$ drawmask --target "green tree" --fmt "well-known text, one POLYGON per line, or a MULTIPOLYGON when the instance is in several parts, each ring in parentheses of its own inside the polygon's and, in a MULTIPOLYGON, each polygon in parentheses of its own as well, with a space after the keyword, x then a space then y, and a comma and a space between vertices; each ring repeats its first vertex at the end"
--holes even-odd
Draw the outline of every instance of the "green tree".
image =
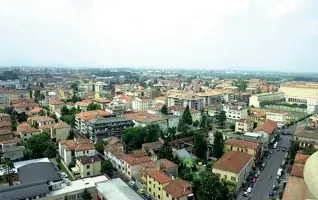
POLYGON ((73 140, 75 136, 75 134, 73 130, 71 129, 69 132, 68 137, 67 135, 67 140, 73 140))
POLYGON ((67 115, 71 114, 70 113, 69 108, 68 110, 67 106, 63 106, 61 110, 61 114, 62 116, 67 115))
POLYGON ((87 111, 94 110, 100 110, 101 108, 102 107, 98 104, 92 102, 92 103, 89 104, 87 108, 87 111))
POLYGON ((289 149, 290 161, 291 166, 294 162, 295 157, 300 148, 298 143, 296 142, 292 142, 292 143, 289 149))
POLYGON ((212 119, 208 118, 206 118, 205 127, 206 130, 212 131, 213 127, 213 123, 212 119))
POLYGON ((160 149, 158 155, 159 158, 162 159, 164 158, 171 161, 171 159, 172 161, 174 157, 172 153, 172 151, 173 153, 172 148, 168 142, 165 142, 161 148, 160 149))
POLYGON ((224 128, 226 119, 226 115, 225 111, 221 110, 219 114, 217 116, 217 122, 220 127, 224 128))
POLYGON ((57 124, 58 120, 58 119, 55 113, 53 113, 49 116, 54 119, 57 124))
POLYGON ((199 176, 200 178, 194 180, 193 184, 193 188, 195 196, 197 200, 230 200, 234 199, 228 188, 219 179, 211 170, 206 170, 201 172, 199 176))
POLYGON ((39 127, 39 123, 36 121, 34 121, 31 126, 35 128, 38 128, 39 127))
POLYGON ((196 121, 193 122, 193 126, 196 127, 198 127, 200 123, 197 119, 196 121))
POLYGON ((208 150, 207 142, 203 134, 201 133, 196 133, 194 139, 193 152, 197 157, 202 159, 206 159, 206 158, 207 148, 208 150))
POLYGON ((189 106, 187 105, 183 113, 182 118, 182 119, 186 124, 191 125, 192 125, 193 121, 192 120, 192 115, 191 115, 189 106))
POLYGON ((207 117, 206 115, 202 115, 200 123, 200 128, 205 128, 206 126, 205 125, 207 117))
POLYGON ((92 200, 93 199, 91 194, 85 187, 85 189, 82 194, 81 197, 82 195, 82 200, 92 200))
POLYGON ((28 117, 25 112, 20 112, 22 113, 18 113, 17 116, 17 120, 19 123, 24 122, 26 122, 28 117))
POLYGON ((178 131, 184 134, 185 133, 189 130, 189 128, 188 124, 186 124, 182 118, 179 120, 179 121, 177 129, 178 131))
POLYGON ((112 164, 110 160, 103 160, 101 166, 101 173, 106 173, 110 178, 113 174, 113 168, 112 164))
POLYGON ((235 131, 235 124, 233 122, 230 126, 230 129, 233 131, 235 131))
POLYGON ((44 110, 42 110, 39 112, 39 116, 46 116, 46 110, 42 109, 44 110))
POLYGON ((0 160, 0 168, 3 172, 4 177, 7 181, 9 185, 9 186, 13 186, 13 184, 14 170, 13 172, 14 167, 13 163, 9 158, 5 158, 5 157, 0 160))
POLYGON ((104 145, 103 141, 99 140, 94 144, 94 145, 97 151, 102 154, 104 155, 104 145))
POLYGON ((224 140, 222 132, 217 131, 214 135, 213 147, 213 151, 214 155, 216 158, 220 158, 223 154, 224 142, 224 140))
POLYGON ((162 114, 166 115, 170 114, 168 112, 168 109, 166 105, 163 105, 160 111, 162 114))
POLYGON ((35 135, 29 138, 26 143, 26 148, 27 152, 32 159, 33 157, 33 159, 45 157, 52 158, 56 156, 56 148, 54 143, 52 142, 51 141, 50 135, 47 133, 44 132, 38 135, 35 135))
POLYGON ((72 97, 72 102, 75 103, 77 103, 75 102, 82 100, 75 94, 73 94, 72 97))
POLYGON ((61 116, 60 120, 61 118, 61 122, 62 121, 66 123, 72 127, 74 127, 75 123, 75 115, 74 114, 72 115, 67 115, 61 116))
POLYGON ((72 83, 71 85, 71 89, 73 89, 76 93, 78 90, 78 84, 76 83, 72 83))

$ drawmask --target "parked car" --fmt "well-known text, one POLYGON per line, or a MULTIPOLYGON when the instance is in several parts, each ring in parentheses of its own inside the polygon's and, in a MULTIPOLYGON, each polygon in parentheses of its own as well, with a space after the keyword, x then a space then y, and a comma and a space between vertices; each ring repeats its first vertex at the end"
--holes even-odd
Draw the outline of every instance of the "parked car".
POLYGON ((256 172, 254 175, 254 178, 258 178, 259 176, 258 172, 257 174, 256 172))
POLYGON ((250 193, 252 192, 252 187, 248 187, 247 192, 250 193))
POLYGON ((284 148, 282 148, 282 151, 285 152, 287 150, 284 148))
POLYGON ((257 179, 258 178, 253 178, 252 181, 252 183, 256 183, 257 179))
POLYGON ((280 148, 277 148, 277 151, 280 151, 280 148))
POLYGON ((271 149, 270 154, 274 154, 274 151, 272 150, 271 149))
POLYGON ((150 200, 152 199, 150 195, 149 194, 145 194, 143 195, 145 199, 150 200))
POLYGON ((269 193, 269 196, 272 197, 275 195, 275 191, 271 190, 269 193))
POLYGON ((145 193, 144 190, 140 188, 140 189, 137 190, 137 194, 138 193, 142 195, 146 194, 145 193))
POLYGON ((128 185, 129 183, 129 186, 134 187, 136 183, 133 181, 129 181, 128 185))
POLYGON ((268 154, 266 158, 269 159, 270 159, 271 155, 270 157, 270 153, 269 156, 268 154))

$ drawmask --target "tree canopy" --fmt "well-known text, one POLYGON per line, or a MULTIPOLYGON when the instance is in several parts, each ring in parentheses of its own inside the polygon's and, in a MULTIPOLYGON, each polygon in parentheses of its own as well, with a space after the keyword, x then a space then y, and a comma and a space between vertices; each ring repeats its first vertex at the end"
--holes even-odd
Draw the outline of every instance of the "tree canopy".
POLYGON ((168 112, 168 109, 166 105, 163 105, 160 111, 162 114, 166 115, 170 114, 168 112))
POLYGON ((183 113, 182 118, 182 119, 186 124, 191 125, 192 125, 193 122, 191 112, 190 114, 190 109, 188 105, 187 105, 183 113))
POLYGON ((222 132, 217 131, 214 135, 213 147, 213 151, 214 155, 216 158, 220 158, 223 154, 224 144, 224 140, 222 132))
POLYGON ((9 186, 13 186, 13 179, 14 173, 13 168, 14 170, 14 165, 12 161, 8 158, 7 158, 3 157, 5 158, 0 159, 0 168, 3 172, 3 174, 9 185, 9 186))
POLYGON ((225 125, 226 118, 226 114, 224 110, 221 110, 219 114, 217 116, 217 122, 220 127, 224 127, 225 125))
POLYGON ((101 164, 101 173, 106 173, 110 178, 113 174, 113 167, 110 160, 103 160, 101 164))
POLYGON ((195 134, 193 150, 193 153, 199 158, 204 159, 206 158, 207 148, 208 150, 207 142, 203 134, 202 133, 199 133, 195 134))
POLYGON ((104 145, 103 141, 99 140, 98 140, 94 145, 96 149, 99 153, 104 154, 104 145))
POLYGON ((197 200, 231 200, 234 198, 233 197, 229 190, 227 186, 223 184, 215 174, 210 171, 212 170, 205 170, 200 173, 200 178, 194 180, 193 184, 193 188, 195 196, 197 200))
POLYGON ((56 148, 54 143, 52 142, 51 141, 50 135, 47 133, 44 132, 38 135, 35 135, 29 138, 26 143, 26 149, 29 156, 34 159, 38 158, 49 157, 47 158, 52 158, 56 156, 56 148))
POLYGON ((172 153, 172 151, 173 153, 172 148, 168 142, 165 142, 161 148, 160 149, 158 155, 159 158, 162 159, 164 158, 171 161, 171 159, 172 161, 174 157, 172 153))
POLYGON ((94 110, 100 110, 101 108, 102 107, 98 104, 91 102, 93 103, 90 103, 87 107, 87 111, 94 110))

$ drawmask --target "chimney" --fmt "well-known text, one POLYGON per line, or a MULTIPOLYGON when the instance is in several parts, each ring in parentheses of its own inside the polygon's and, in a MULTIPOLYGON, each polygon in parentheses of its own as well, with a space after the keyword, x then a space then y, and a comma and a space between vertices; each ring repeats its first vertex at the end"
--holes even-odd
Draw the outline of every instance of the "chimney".
POLYGON ((91 162, 94 162, 94 157, 92 157, 91 160, 91 162))

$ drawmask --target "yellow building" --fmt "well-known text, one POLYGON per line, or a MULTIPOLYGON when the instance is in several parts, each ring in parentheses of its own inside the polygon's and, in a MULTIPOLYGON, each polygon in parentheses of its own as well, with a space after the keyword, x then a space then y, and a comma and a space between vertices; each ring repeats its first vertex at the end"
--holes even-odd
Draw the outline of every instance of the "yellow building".
POLYGON ((235 132, 245 132, 252 131, 254 128, 254 121, 253 121, 249 119, 241 119, 237 121, 236 120, 235 127, 235 132))
POLYGON ((219 178, 232 183, 235 184, 235 190, 238 191, 242 185, 243 182, 245 181, 252 169, 253 164, 254 164, 253 160, 253 156, 245 152, 237 151, 230 151, 222 156, 213 166, 212 168, 212 172, 216 174, 219 178))
POLYGON ((18 127, 17 131, 18 131, 19 134, 21 139, 25 142, 31 137, 35 135, 39 135, 41 132, 40 130, 30 126, 31 125, 23 124, 22 126, 18 127))
POLYGON ((66 103, 56 100, 52 100, 49 102, 49 106, 50 112, 55 112, 57 108, 58 109, 62 109, 62 108, 65 104, 66 103))
POLYGON ((288 82, 290 83, 286 83, 280 87, 280 91, 285 93, 285 97, 287 102, 294 103, 302 103, 307 104, 316 103, 318 100, 318 84, 314 84, 306 83, 307 84, 294 82, 288 82))
POLYGON ((0 89, 0 104, 6 105, 10 105, 11 101, 13 100, 22 99, 30 99, 30 92, 28 90, 24 90, 6 89, 0 89))
POLYGON ((163 172, 153 169, 146 169, 141 171, 141 176, 143 185, 147 192, 157 200, 175 200, 177 199, 182 200, 186 200, 191 199, 193 195, 192 192, 191 185, 187 182, 181 179, 174 179, 174 177, 171 177, 167 175, 163 172))
POLYGON ((261 151, 261 145, 260 143, 248 141, 236 139, 229 139, 225 141, 224 146, 224 152, 226 153, 232 151, 238 151, 247 153, 253 156, 254 156, 255 160, 260 155, 261 151))
POLYGON ((77 177, 84 178, 90 176, 101 174, 101 160, 98 156, 94 155, 95 156, 85 156, 77 157, 76 164, 76 166, 72 168, 72 171, 76 178, 77 177))

